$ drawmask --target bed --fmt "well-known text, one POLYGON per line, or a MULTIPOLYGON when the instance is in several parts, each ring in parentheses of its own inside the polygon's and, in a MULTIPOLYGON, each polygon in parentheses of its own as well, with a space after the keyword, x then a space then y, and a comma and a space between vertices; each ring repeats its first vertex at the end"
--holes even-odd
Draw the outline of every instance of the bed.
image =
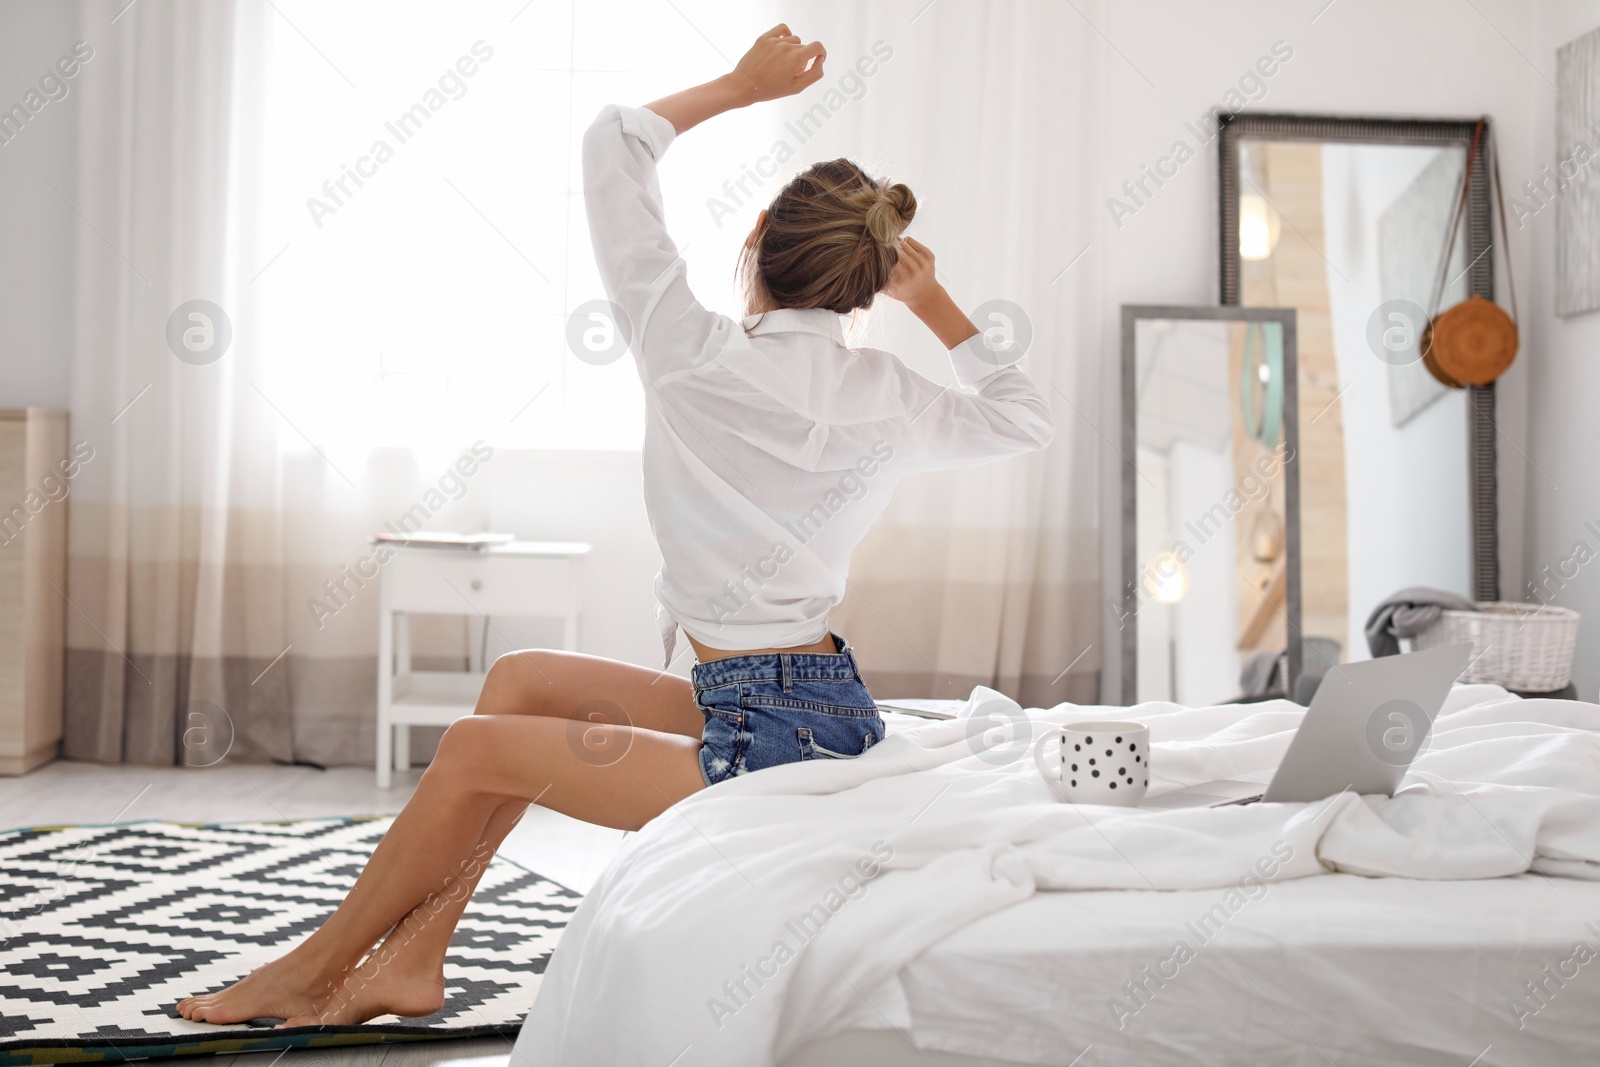
POLYGON ((1212 778, 1270 774, 1303 712, 1286 702, 1189 710, 1171 705, 1007 711, 1000 695, 979 689, 953 723, 897 718, 878 755, 849 764, 775 769, 699 795, 636 834, 576 915, 517 1044, 514 1062, 772 1063, 795 1067, 845 1063, 912 1064, 1568 1064, 1600 1058, 1600 705, 1519 700, 1494 687, 1460 686, 1441 712, 1433 740, 1394 799, 1342 797, 1317 805, 1132 812, 1053 804, 1033 770, 1026 739, 1039 724, 1116 716, 1150 723, 1155 746, 1152 793, 1212 778), (629 1027, 617 1027, 598 1005, 628 1003, 629 1027))
POLYGON ((894 994, 859 1003, 844 1020, 845 1034, 803 1047, 784 1061, 784 1067, 820 1067, 845 1063, 925 1064, 890 1023, 912 1036, 919 1047, 967 1054, 933 1062, 1067 1064, 1092 1045, 1080 1063, 1215 1064, 1568 1064, 1600 1062, 1600 965, 1570 963, 1566 980, 1558 972, 1579 941, 1600 949, 1600 936, 1585 923, 1600 923, 1600 885, 1532 875, 1490 880, 1434 882, 1337 874, 1283 885, 1239 913, 1203 947, 1184 928, 1218 901, 1215 891, 1045 893, 961 930, 903 970, 894 994), (1186 937, 1198 947, 1193 959, 1159 984, 1143 976, 1171 955, 1173 940, 1186 937), (1136 978, 1147 984, 1142 1004, 1118 986, 1136 978), (1548 1004, 1530 997, 1524 981, 1547 982, 1548 1004))

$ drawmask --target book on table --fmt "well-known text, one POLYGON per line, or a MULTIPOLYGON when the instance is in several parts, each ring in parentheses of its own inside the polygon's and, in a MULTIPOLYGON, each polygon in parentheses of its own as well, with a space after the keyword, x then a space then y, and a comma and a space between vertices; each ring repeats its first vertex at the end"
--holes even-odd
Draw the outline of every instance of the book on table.
POLYGON ((515 538, 513 534, 492 532, 463 533, 450 531, 418 531, 410 533, 398 532, 380 532, 369 536, 369 543, 382 543, 410 547, 423 547, 484 552, 493 546, 511 543, 515 538))

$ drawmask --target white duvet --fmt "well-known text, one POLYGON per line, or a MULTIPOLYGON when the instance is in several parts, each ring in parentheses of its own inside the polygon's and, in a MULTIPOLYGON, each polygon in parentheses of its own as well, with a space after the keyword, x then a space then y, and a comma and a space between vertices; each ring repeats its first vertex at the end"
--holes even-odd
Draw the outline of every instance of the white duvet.
POLYGON ((802 1045, 843 1029, 852 1008, 932 946, 977 920, 1044 890, 1232 888, 1247 901, 1267 882, 1340 872, 1421 879, 1488 879, 1533 870, 1549 875, 1600 880, 1600 706, 1569 701, 1519 700, 1491 686, 1459 686, 1438 717, 1430 742, 1394 798, 1341 796, 1317 803, 1169 810, 1074 807, 1056 801, 1038 776, 1022 733, 1051 724, 1092 719, 1137 720, 1153 731, 1151 792, 1214 779, 1267 776, 1282 757, 1304 710, 1285 702, 1189 709, 1161 702, 1120 709, 1066 705, 1025 713, 991 689, 975 689, 965 719, 900 729, 860 760, 779 767, 729 781, 687 799, 634 834, 573 916, 514 1049, 517 1064, 774 1064, 802 1045))

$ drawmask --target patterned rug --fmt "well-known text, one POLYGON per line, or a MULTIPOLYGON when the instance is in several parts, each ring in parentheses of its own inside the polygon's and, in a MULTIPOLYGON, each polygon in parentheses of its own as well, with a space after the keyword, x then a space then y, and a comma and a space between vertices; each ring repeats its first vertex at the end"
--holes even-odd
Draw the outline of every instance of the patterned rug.
POLYGON ((501 858, 491 862, 455 934, 446 961, 447 999, 439 1013, 416 1020, 385 1016, 361 1026, 272 1029, 270 1022, 224 1026, 190 1023, 172 1007, 181 997, 218 989, 286 951, 324 921, 346 893, 393 819, 372 818, 205 825, 146 822, 113 826, 36 828, 0 833, 0 1065, 78 1062, 478 1036, 497 1033, 513 1039, 580 895, 501 858))

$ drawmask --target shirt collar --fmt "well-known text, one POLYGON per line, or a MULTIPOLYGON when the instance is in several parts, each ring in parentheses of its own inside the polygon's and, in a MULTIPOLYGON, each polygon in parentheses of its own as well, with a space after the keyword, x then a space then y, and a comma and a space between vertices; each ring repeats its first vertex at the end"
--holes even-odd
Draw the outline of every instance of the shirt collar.
POLYGON ((751 336, 780 332, 792 332, 815 333, 829 338, 839 344, 843 344, 843 334, 840 315, 825 308, 801 309, 781 308, 763 313, 744 317, 742 324, 747 334, 751 336))

